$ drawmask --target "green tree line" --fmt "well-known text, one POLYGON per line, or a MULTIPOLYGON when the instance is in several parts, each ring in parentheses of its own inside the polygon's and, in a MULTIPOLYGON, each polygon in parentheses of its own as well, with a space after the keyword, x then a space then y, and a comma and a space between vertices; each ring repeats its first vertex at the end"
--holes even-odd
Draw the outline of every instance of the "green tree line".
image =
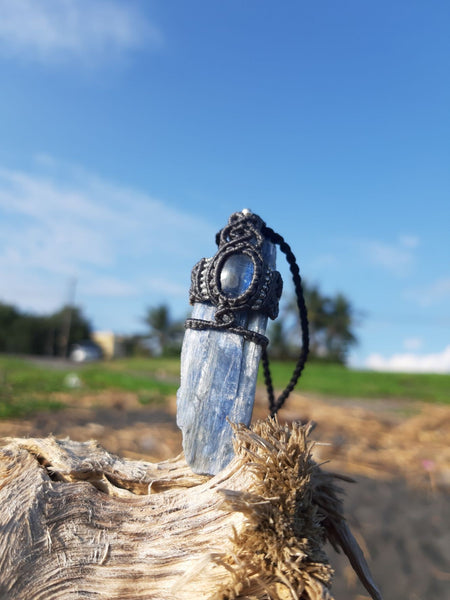
MULTIPOLYGON (((58 356, 65 356, 73 343, 89 339, 92 330, 91 325, 77 306, 66 306, 51 315, 40 316, 21 311, 12 305, 0 303, 0 352, 58 356)), ((304 284, 304 293, 308 314, 310 337, 310 360, 323 360, 345 364, 350 348, 358 342, 354 332, 357 316, 351 302, 340 292, 332 296, 322 294, 318 286, 304 284)), ((169 356, 177 355, 181 348, 184 330, 184 320, 173 319, 168 304, 163 304, 147 308, 143 321, 147 329, 147 333, 135 334, 122 339, 126 355, 145 354, 149 355, 162 354, 169 356)), ((278 318, 269 325, 268 334, 270 341, 269 352, 274 358, 285 359, 294 358, 298 352, 301 337, 299 329, 296 301, 292 298, 285 303, 278 318)))
POLYGON ((48 315, 41 316, 22 311, 12 305, 0 303, 0 352, 56 356, 65 356, 72 343, 89 338, 91 331, 91 325, 77 306, 66 306, 58 311, 48 315))

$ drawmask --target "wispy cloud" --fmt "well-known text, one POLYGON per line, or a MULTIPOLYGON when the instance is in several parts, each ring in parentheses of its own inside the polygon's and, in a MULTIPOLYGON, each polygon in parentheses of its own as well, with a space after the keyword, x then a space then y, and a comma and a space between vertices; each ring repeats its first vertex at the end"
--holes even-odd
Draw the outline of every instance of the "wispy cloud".
POLYGON ((445 302, 448 303, 450 300, 450 277, 441 277, 436 280, 427 286, 422 286, 419 288, 408 290, 406 293, 406 297, 415 301, 418 305, 426 308, 435 305, 445 302))
POLYGON ((400 235, 397 240, 390 242, 375 240, 365 240, 358 242, 360 250, 365 257, 374 265, 382 268, 398 276, 403 276, 408 274, 413 266, 415 255, 415 250, 419 245, 420 241, 417 236, 409 235, 400 235))
POLYGON ((133 284, 114 277, 93 277, 91 276, 89 281, 84 286, 86 296, 91 296, 108 298, 115 297, 117 298, 135 296, 139 291, 139 287, 133 284))
POLYGON ((415 337, 408 337, 403 341, 403 345, 406 351, 415 351, 419 350, 422 346, 423 342, 421 338, 415 337))
POLYGON ((161 32, 141 14, 131 3, 108 0, 0 0, 0 51, 3 55, 47 63, 58 63, 75 60, 91 66, 146 45, 159 46, 162 40, 161 32))
POLYGON ((450 344, 441 353, 423 354, 408 353, 400 354, 395 354, 389 357, 384 357, 379 354, 371 354, 366 361, 365 366, 370 369, 382 371, 410 372, 439 373, 450 373, 450 344))
POLYGON ((334 267, 339 264, 339 260, 335 254, 330 252, 328 253, 324 253, 319 255, 312 259, 310 263, 310 267, 314 269, 330 268, 334 267))
POLYGON ((400 235, 399 238, 399 244, 405 248, 415 248, 419 246, 420 244, 420 239, 418 236, 412 235, 400 235))
POLYGON ((79 168, 74 168, 55 163, 50 170, 39 167, 37 173, 0 169, 0 300, 16 303, 24 308, 42 311, 53 309, 62 302, 62 293, 69 277, 78 277, 78 294, 86 298, 140 298, 152 304, 152 298, 187 296, 187 286, 191 268, 214 240, 215 229, 202 218, 172 207, 140 191, 116 185, 79 168))

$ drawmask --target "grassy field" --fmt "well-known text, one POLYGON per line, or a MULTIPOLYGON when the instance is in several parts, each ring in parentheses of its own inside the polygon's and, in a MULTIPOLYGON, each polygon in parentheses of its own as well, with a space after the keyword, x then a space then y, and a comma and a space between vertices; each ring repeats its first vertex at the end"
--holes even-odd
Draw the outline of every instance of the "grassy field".
POLYGON ((54 363, 48 366, 44 364, 36 364, 32 361, 2 356, 0 360, 0 418, 19 417, 38 410, 62 408, 63 404, 57 397, 58 392, 73 395, 74 399, 81 394, 110 389, 136 392, 142 404, 161 402, 166 396, 175 394, 178 386, 179 362, 171 360, 131 360, 93 363, 81 366, 69 364, 65 369, 54 363))
MULTIPOLYGON (((387 373, 349 369, 340 365, 311 363, 306 366, 296 388, 302 391, 315 393, 325 396, 363 398, 369 399, 374 398, 391 398, 450 404, 450 375, 432 374, 387 373)), ((273 370, 273 381, 276 388, 283 388, 290 379, 294 364, 289 363, 274 363, 273 370)), ((262 383, 263 379, 260 373, 260 380, 262 383)))
MULTIPOLYGON (((178 386, 179 370, 179 361, 175 359, 128 359, 82 365, 35 364, 29 360, 0 356, 0 418, 20 417, 32 412, 47 409, 55 410, 63 405, 57 394, 63 392, 75 398, 81 394, 111 389, 135 392, 142 404, 162 402, 166 396, 175 394, 178 386)), ((450 403, 450 375, 381 373, 351 370, 341 366, 311 363, 307 366, 298 386, 298 391, 311 392, 324 396, 341 397, 353 397, 363 399, 379 398, 416 400, 437 403, 450 403)), ((291 375, 293 364, 274 362, 272 367, 274 387, 280 389, 284 387, 291 375)), ((264 383, 260 373, 260 384, 264 383)))

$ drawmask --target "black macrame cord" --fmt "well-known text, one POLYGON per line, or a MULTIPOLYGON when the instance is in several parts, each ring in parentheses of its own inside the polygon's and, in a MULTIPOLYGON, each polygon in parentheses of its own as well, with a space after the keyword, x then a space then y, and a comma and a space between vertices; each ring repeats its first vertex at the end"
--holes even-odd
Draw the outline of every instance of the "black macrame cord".
POLYGON ((309 350, 309 331, 307 313, 300 274, 296 259, 290 247, 280 235, 266 225, 257 215, 251 214, 236 213, 230 217, 229 225, 219 232, 216 237, 216 242, 220 249, 213 259, 203 259, 192 269, 190 299, 192 305, 196 302, 212 302, 218 306, 214 322, 192 318, 186 320, 185 327, 197 330, 225 330, 240 335, 245 339, 261 345, 262 349, 262 360, 265 384, 268 394, 270 415, 274 416, 283 405, 300 377, 306 362, 309 350), (235 323, 235 311, 244 308, 255 310, 260 310, 273 319, 278 315, 278 301, 281 295, 282 285, 281 276, 275 271, 260 272, 246 293, 236 300, 236 305, 232 305, 233 300, 222 298, 219 289, 218 274, 224 258, 232 254, 243 252, 256 256, 256 264, 263 263, 260 248, 264 238, 268 239, 284 253, 290 268, 294 285, 302 333, 302 347, 290 380, 279 397, 275 398, 267 348, 269 340, 266 336, 247 329, 235 323), (253 248, 252 240, 258 249, 253 248), (251 251, 247 250, 251 243, 251 251))
POLYGON ((262 231, 274 244, 278 245, 284 254, 289 265, 293 280, 301 326, 302 338, 302 347, 289 383, 277 399, 275 399, 267 349, 267 347, 263 347, 262 352, 262 360, 266 387, 268 394, 270 415, 274 416, 283 405, 296 384, 301 375, 307 359, 309 351, 309 330, 306 306, 303 291, 301 278, 299 268, 294 254, 289 246, 281 235, 264 225, 262 231))

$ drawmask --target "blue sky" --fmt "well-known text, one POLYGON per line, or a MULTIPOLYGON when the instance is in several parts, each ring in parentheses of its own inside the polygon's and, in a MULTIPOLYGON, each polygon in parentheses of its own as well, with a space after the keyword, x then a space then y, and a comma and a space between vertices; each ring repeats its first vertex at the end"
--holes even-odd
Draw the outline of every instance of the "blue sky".
POLYGON ((376 368, 450 371, 450 269, 449 265, 450 179, 450 5, 446 2, 331 0, 321 2, 213 1, 0 0, 0 299, 40 313, 57 309, 67 298, 70 279, 77 277, 76 299, 97 329, 111 329, 119 333, 142 330, 144 308, 167 300, 179 318, 187 313, 190 271, 197 259, 214 254, 214 235, 231 213, 249 207, 286 238, 295 252, 304 278, 327 293, 344 292, 363 316, 357 333, 360 343, 352 353, 352 364, 376 368))

